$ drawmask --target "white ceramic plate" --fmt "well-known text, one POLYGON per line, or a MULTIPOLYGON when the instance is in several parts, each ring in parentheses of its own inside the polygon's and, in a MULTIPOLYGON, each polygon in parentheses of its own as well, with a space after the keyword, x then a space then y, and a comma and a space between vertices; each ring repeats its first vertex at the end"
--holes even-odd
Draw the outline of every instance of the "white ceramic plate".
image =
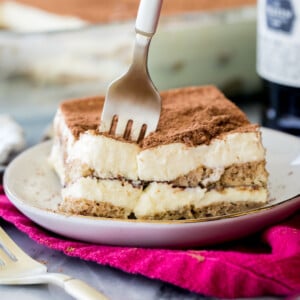
POLYGON ((300 139, 283 133, 267 129, 262 129, 263 135, 263 142, 267 150, 267 167, 270 174, 270 203, 264 207, 238 214, 222 217, 198 220, 166 221, 149 221, 123 220, 78 216, 69 216, 52 212, 61 200, 60 191, 60 184, 56 175, 49 165, 47 159, 52 142, 45 142, 27 150, 17 157, 7 168, 4 178, 4 187, 10 201, 24 214, 42 227, 66 237, 94 243, 130 246, 157 247, 183 247, 213 244, 239 238, 259 230, 264 227, 282 220, 300 208, 300 139))

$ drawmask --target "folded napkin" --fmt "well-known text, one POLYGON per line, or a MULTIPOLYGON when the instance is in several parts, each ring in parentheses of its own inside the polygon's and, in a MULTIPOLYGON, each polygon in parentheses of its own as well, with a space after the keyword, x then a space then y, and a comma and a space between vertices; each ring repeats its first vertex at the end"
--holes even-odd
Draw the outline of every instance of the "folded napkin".
POLYGON ((98 245, 68 240, 43 229, 34 223, 17 210, 8 200, 0 185, 0 217, 13 224, 35 241, 50 248, 63 252, 67 255, 114 267, 129 273, 140 274, 150 278, 159 279, 203 295, 227 298, 267 296, 290 296, 300 291, 300 211, 282 223, 272 226, 253 236, 233 242, 214 247, 184 250, 152 249, 98 245))

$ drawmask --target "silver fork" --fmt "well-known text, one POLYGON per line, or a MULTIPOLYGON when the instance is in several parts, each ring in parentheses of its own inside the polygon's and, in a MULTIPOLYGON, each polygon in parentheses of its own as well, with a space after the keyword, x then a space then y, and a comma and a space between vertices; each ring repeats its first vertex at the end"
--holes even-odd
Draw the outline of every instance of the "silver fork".
POLYGON ((152 37, 156 30, 162 4, 162 0, 141 0, 139 7, 135 26, 136 30, 136 38, 132 64, 127 72, 122 76, 113 81, 108 88, 101 117, 100 131, 112 134, 136 141, 140 140, 150 133, 156 130, 160 116, 161 106, 161 98, 152 81, 148 72, 147 62, 150 43, 152 37))
POLYGON ((81 280, 73 278, 61 273, 47 273, 47 267, 44 265, 34 260, 19 248, 10 237, 6 233, 0 226, 0 284, 5 285, 21 285, 42 284, 49 283, 57 285, 63 288, 65 291, 76 299, 83 300, 108 300, 105 296, 81 280))

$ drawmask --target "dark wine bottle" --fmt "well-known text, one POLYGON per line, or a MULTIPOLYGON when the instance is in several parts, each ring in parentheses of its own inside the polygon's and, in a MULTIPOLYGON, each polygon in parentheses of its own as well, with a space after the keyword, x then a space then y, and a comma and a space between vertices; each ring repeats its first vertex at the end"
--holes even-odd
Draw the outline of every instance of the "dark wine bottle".
POLYGON ((300 136, 300 0, 258 0, 257 21, 257 69, 258 73, 264 80, 266 93, 264 99, 264 106, 262 122, 264 126, 283 131, 300 136))

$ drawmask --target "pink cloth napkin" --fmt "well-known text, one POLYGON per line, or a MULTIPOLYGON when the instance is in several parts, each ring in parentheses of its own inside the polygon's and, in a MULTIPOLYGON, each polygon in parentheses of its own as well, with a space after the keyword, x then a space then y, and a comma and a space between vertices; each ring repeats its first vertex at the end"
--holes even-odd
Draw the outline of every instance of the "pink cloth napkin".
POLYGON ((97 245, 69 240, 51 233, 35 224, 21 213, 12 205, 4 194, 2 187, 0 185, 0 217, 13 224, 35 241, 50 248, 63 252, 67 255, 95 262, 117 268, 129 273, 140 274, 150 278, 159 279, 200 294, 224 298, 251 297, 271 295, 284 296, 290 296, 300 291, 300 211, 284 222, 268 228, 257 234, 241 240, 206 249, 175 250, 159 249, 150 249, 97 245))

